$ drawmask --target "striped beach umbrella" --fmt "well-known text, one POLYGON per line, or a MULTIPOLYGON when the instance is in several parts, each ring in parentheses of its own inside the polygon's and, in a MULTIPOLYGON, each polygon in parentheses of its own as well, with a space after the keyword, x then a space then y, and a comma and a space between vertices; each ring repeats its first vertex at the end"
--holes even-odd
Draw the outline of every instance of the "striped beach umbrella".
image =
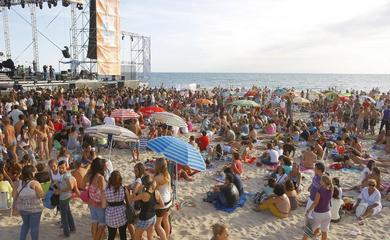
POLYGON ((105 125, 99 125, 87 128, 85 131, 85 133, 92 137, 101 138, 106 138, 110 135, 112 135, 112 139, 115 141, 126 142, 137 142, 138 140, 138 136, 131 131, 125 128, 118 126, 113 125, 109 125, 103 124, 105 125))
POLYGON ((112 111, 111 116, 114 118, 116 118, 124 120, 131 119, 135 119, 139 118, 139 114, 137 114, 134 110, 130 109, 116 109, 112 111))
POLYGON ((187 127, 187 125, 185 121, 180 117, 175 114, 168 112, 162 112, 158 113, 153 113, 151 117, 157 121, 167 124, 168 126, 183 127, 183 128, 187 127))
POLYGON ((165 136, 154 139, 147 142, 147 147, 153 151, 157 153, 162 154, 168 159, 176 163, 181 165, 188 166, 193 169, 200 171, 205 171, 206 167, 204 160, 199 151, 190 144, 178 138, 170 136, 165 136))
POLYGON ((111 160, 112 145, 113 141, 124 142, 138 142, 139 138, 138 136, 131 131, 125 128, 113 125, 109 125, 103 124, 105 125, 99 125, 87 128, 84 133, 92 137, 99 138, 108 138, 110 139, 109 148, 109 157, 111 160))

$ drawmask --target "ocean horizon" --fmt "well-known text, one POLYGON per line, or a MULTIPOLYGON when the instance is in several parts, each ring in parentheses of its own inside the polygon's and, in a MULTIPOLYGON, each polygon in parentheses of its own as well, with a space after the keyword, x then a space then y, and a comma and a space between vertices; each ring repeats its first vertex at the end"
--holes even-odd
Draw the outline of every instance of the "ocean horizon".
POLYGON ((193 83, 197 84, 202 88, 210 88, 219 86, 228 87, 242 87, 249 88, 253 86, 257 86, 275 88, 281 87, 294 88, 299 90, 310 89, 315 89, 319 90, 331 87, 335 87, 340 90, 349 90, 353 89, 364 90, 370 90, 374 88, 378 88, 385 92, 390 91, 390 74, 349 74, 327 73, 237 73, 183 72, 153 72, 151 78, 148 83, 152 87, 157 87, 161 86, 168 87, 176 87, 193 83))

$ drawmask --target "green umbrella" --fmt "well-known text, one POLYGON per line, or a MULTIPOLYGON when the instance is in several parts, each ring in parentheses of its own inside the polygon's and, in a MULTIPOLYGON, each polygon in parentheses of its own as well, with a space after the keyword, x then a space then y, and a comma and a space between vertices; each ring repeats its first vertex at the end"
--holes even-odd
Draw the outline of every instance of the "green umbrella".
POLYGON ((326 99, 330 101, 331 101, 335 100, 338 96, 338 94, 334 92, 327 92, 326 94, 325 92, 326 99))
POLYGON ((341 96, 350 97, 353 95, 350 93, 344 93, 342 94, 341 95, 341 96))
POLYGON ((258 107, 261 106, 257 103, 251 100, 237 100, 232 103, 233 106, 246 107, 258 107))

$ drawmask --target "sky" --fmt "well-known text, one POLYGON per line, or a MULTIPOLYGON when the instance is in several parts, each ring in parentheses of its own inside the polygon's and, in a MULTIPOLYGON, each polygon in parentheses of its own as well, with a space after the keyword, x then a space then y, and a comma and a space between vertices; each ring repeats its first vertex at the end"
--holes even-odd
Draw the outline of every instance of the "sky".
MULTIPOLYGON (((253 72, 276 73, 369 73, 376 74, 389 73, 390 65, 390 0, 331 0, 323 1, 301 0, 139 0, 121 0, 122 30, 143 34, 152 37, 152 71, 157 72, 253 72)), ((70 24, 70 9, 59 7, 50 10, 45 6, 44 11, 38 10, 38 26, 41 31, 60 47, 70 44, 69 28, 70 24), (50 24, 57 15, 58 17, 50 24)), ((32 61, 32 48, 22 54, 23 50, 31 41, 31 28, 16 15, 15 10, 29 19, 29 12, 18 7, 10 13, 11 41, 13 57, 19 57, 17 62, 27 64, 32 61)), ((39 37, 40 61, 41 65, 50 63, 56 66, 61 56, 60 51, 41 36, 39 37)), ((5 49, 2 35, 0 41, 0 50, 5 49)))

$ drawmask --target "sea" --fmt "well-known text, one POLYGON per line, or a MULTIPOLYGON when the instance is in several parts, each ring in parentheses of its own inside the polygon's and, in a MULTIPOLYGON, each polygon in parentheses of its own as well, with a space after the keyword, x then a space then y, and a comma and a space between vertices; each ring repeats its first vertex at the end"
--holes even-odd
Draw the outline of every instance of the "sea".
POLYGON ((327 89, 330 87, 334 87, 339 90, 351 90, 351 89, 367 91, 378 87, 380 91, 385 92, 390 91, 390 74, 315 74, 293 73, 199 73, 165 72, 153 72, 148 84, 150 87, 173 87, 184 86, 190 84, 197 84, 199 88, 228 87, 237 87, 249 89, 253 86, 276 88, 294 88, 298 90, 312 89, 321 90, 327 89))

